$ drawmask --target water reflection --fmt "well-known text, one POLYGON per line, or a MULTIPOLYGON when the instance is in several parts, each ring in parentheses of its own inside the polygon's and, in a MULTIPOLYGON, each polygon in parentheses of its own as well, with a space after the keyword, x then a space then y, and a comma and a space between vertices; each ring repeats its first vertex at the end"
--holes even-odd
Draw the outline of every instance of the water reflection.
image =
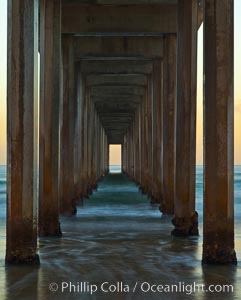
POLYGON ((4 299, 24 299, 29 300, 38 299, 38 273, 39 267, 34 266, 6 266, 5 269, 5 273, 6 283, 5 290, 6 294, 4 299))
MULTIPOLYGON (((241 291, 239 287, 240 285, 236 284, 237 271, 237 267, 235 266, 217 266, 203 265, 202 268, 202 281, 205 286, 216 285, 216 287, 217 291, 221 291, 218 294, 220 295, 220 299, 240 299, 240 297, 241 291), (229 288, 228 285, 232 285, 229 288), (232 291, 233 289, 233 293, 228 291, 232 291)), ((217 293, 215 293, 208 292, 203 294, 206 296, 202 299, 212 299, 217 298, 217 293)), ((209 287, 213 290, 215 290, 215 287, 209 287)))

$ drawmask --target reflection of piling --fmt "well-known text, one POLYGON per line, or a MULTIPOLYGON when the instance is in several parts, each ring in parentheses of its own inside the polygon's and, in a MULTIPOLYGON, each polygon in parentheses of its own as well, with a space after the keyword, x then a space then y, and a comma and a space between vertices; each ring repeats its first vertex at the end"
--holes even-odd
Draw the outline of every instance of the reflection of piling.
MULTIPOLYGON (((108 6, 109 12, 103 19, 106 7, 92 4, 88 6, 77 3, 69 5, 53 0, 35 1, 29 6, 29 0, 9 4, 8 83, 8 191, 7 246, 6 261, 10 263, 37 263, 37 230, 40 236, 61 236, 59 214, 70 216, 76 214, 76 205, 92 194, 98 183, 109 171, 109 144, 122 144, 122 171, 138 184, 141 191, 149 196, 152 203, 158 203, 163 214, 173 215, 174 236, 198 235, 198 216, 195 210, 196 103, 197 39, 197 31, 202 19, 202 2, 180 0, 175 4, 108 6), (39 219, 37 228, 37 131, 37 66, 38 14, 40 23, 39 46, 41 61, 40 71, 39 164, 39 202, 38 209, 39 219), (139 32, 137 37, 132 32, 139 32)), ((233 24, 233 0, 223 0, 218 4, 212 0, 207 0, 204 11, 205 45, 205 93, 204 110, 205 120, 204 141, 204 178, 205 182, 204 201, 204 242, 203 263, 235 263, 233 207, 233 24)))

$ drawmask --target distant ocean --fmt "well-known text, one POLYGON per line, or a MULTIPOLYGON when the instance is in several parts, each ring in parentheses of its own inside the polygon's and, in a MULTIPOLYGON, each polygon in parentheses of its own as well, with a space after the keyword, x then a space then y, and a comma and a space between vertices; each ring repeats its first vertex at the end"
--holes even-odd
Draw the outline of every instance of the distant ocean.
POLYGON ((5 219, 6 213, 6 166, 4 166, 0 165, 0 221, 0 225, 2 225, 2 219, 5 219))
POLYGON ((111 173, 117 173, 121 172, 121 166, 119 165, 111 165, 110 168, 109 167, 111 173))
POLYGON ((200 237, 175 238, 170 235, 172 229, 171 218, 162 216, 157 207, 151 206, 149 199, 138 191, 136 185, 127 179, 123 180, 119 174, 121 170, 120 166, 111 166, 109 170, 113 173, 112 182, 105 178, 100 184, 97 192, 94 192, 93 196, 85 200, 83 207, 78 207, 77 216, 72 218, 61 218, 61 226, 63 233, 63 237, 59 239, 43 238, 39 240, 39 251, 41 262, 41 268, 24 267, 5 267, 6 217, 6 166, 0 166, 0 300, 20 300, 89 299, 118 300, 133 299, 144 300, 155 299, 180 300, 193 299, 197 300, 212 299, 225 300, 241 298, 241 166, 235 166, 235 245, 238 261, 238 266, 201 266, 202 246, 203 202, 203 166, 197 166, 196 173, 196 209, 199 214, 199 223, 200 237), (83 294, 73 294, 49 291, 49 285, 53 282, 58 284, 69 279, 72 283, 81 282, 100 283, 104 281, 115 283, 120 281, 132 285, 137 281, 142 282, 146 281, 154 284, 174 284, 180 282, 192 285, 194 281, 199 284, 233 284, 235 293, 216 293, 212 294, 194 293, 190 295, 178 294, 139 293, 134 295, 116 294, 104 294, 91 296, 87 293, 83 294))

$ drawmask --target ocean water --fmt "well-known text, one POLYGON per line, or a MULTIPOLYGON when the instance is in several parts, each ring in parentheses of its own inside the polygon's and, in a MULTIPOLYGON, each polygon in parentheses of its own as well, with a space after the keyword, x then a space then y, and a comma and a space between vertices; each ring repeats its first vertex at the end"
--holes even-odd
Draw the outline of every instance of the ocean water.
POLYGON ((5 266, 4 261, 5 256, 6 220, 6 170, 5 166, 0 166, 0 300, 16 299, 20 300, 73 299, 188 299, 241 299, 241 166, 235 166, 235 238, 238 266, 201 266, 202 244, 202 188, 203 170, 202 166, 197 166, 196 193, 196 208, 199 214, 199 221, 200 237, 176 238, 170 235, 172 228, 170 217, 163 217, 160 213, 157 206, 151 206, 148 198, 140 193, 136 185, 121 174, 119 166, 110 166, 111 175, 104 178, 93 196, 85 200, 83 206, 78 208, 77 217, 61 218, 63 238, 43 238, 39 240, 40 267, 12 266, 5 266), (212 292, 194 291, 193 284, 202 284, 206 286, 216 285, 218 291, 212 292), (179 292, 161 292, 156 290, 156 285, 179 285, 179 292), (220 292, 220 285, 233 285, 233 292, 220 292), (123 290, 123 286, 129 288, 129 292, 123 290), (118 292, 113 290, 120 288, 118 292), (98 291, 94 292, 96 286, 98 291), (104 287, 100 286, 105 282, 104 287))
POLYGON ((110 171, 110 173, 120 173, 121 171, 121 166, 119 165, 110 165, 109 169, 110 171))

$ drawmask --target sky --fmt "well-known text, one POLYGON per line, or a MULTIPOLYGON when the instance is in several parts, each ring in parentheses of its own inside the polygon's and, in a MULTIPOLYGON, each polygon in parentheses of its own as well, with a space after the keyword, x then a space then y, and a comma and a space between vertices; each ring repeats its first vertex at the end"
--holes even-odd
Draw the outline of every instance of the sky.
POLYGON ((112 165, 120 165, 121 163, 121 145, 110 145, 109 152, 110 150, 109 160, 109 164, 112 165))
MULTIPOLYGON (((234 3, 235 7, 234 14, 234 33, 235 37, 234 41, 234 75, 235 79, 234 84, 235 110, 235 164, 241 164, 241 136, 240 138, 241 130, 241 52, 241 20, 240 16, 241 8, 241 0, 235 0, 234 3)), ((7 0, 0 0, 0 75, 0 164, 6 164, 6 81, 7 49, 7 0)), ((203 67, 203 30, 201 26, 198 33, 198 57, 197 102, 197 164, 200 165, 203 163, 203 117, 202 110, 203 112, 203 86, 202 82, 203 74, 202 76, 203 67)), ((120 149, 114 146, 111 155, 111 161, 115 164, 120 164, 120 149)))

